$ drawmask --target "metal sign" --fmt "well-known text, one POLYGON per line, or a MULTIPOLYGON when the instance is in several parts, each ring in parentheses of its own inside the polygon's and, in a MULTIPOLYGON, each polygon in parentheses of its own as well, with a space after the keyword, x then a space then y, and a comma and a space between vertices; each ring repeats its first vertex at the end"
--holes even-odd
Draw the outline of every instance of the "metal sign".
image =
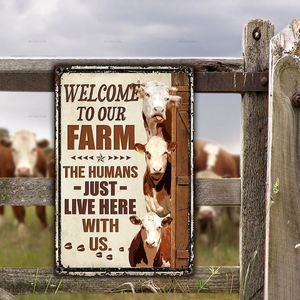
MULTIPOLYGON (((188 79, 189 98, 187 104, 192 112, 192 73, 190 69, 178 68, 141 68, 78 66, 61 66, 55 68, 56 126, 56 270, 57 274, 85 275, 138 275, 167 274, 171 272, 179 274, 187 273, 185 269, 179 270, 171 264, 172 242, 174 238, 171 229, 175 221, 174 215, 172 187, 175 183, 172 165, 176 164, 174 154, 180 141, 172 140, 173 125, 172 116, 183 102, 172 82, 173 75, 184 74, 188 79)), ((192 193, 190 193, 189 218, 192 214, 192 193)), ((186 162, 192 167, 191 150, 186 162)), ((192 129, 191 113, 189 120, 192 129)), ((190 225, 190 237, 193 232, 190 225)), ((189 265, 188 274, 192 271, 189 265)))

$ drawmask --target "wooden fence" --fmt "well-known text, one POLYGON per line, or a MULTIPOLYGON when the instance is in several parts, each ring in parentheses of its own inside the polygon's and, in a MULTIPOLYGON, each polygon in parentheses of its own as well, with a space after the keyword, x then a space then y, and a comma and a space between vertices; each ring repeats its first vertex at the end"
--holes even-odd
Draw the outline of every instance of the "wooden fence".
MULTIPOLYGON (((189 66, 194 68, 194 92, 199 93, 238 93, 242 95, 242 156, 241 179, 223 179, 219 180, 197 179, 195 183, 195 205, 204 205, 241 206, 240 257, 240 266, 232 267, 221 267, 218 274, 214 275, 208 283, 206 292, 239 293, 241 299, 262 299, 270 293, 276 283, 276 279, 269 275, 270 270, 274 271, 283 262, 278 259, 278 265, 274 266, 269 255, 265 277, 265 221, 269 211, 266 207, 267 193, 273 183, 278 171, 274 171, 269 185, 266 185, 267 177, 268 109, 268 97, 269 43, 274 34, 274 28, 270 20, 250 20, 245 26, 243 40, 243 58, 233 59, 206 59, 198 58, 182 59, 178 58, 158 59, 154 58, 132 59, 47 58, 41 59, 16 58, 0 60, 0 91, 32 91, 53 92, 53 71, 55 65, 149 66, 189 66)), ((54 187, 52 179, 41 178, 37 179, 0 179, 0 205, 54 205, 54 187)), ((108 292, 129 281, 136 287, 145 281, 146 277, 123 277, 115 278, 107 277, 93 278, 65 277, 59 292, 108 292)), ((288 189, 297 186, 297 179, 300 179, 299 153, 295 143, 299 144, 299 109, 290 106, 289 124, 283 126, 298 126, 296 129, 290 131, 289 140, 281 140, 281 136, 275 131, 275 138, 270 147, 274 151, 274 143, 293 150, 289 159, 291 171, 284 181, 280 181, 280 194, 282 185, 289 183, 288 189), (297 172, 293 168, 293 162, 298 166, 297 172)), ((0 287, 13 294, 31 293, 36 277, 36 268, 0 268, 0 287)), ((170 285, 184 287, 186 292, 197 292, 199 279, 204 281, 212 274, 208 267, 195 267, 194 275, 189 277, 168 277, 150 278, 158 286, 170 285)), ((51 268, 40 268, 35 289, 37 293, 43 293, 49 278, 55 271, 51 268)), ((281 201, 278 213, 274 212, 274 218, 284 210, 283 201, 293 203, 286 213, 291 213, 295 207, 295 198, 299 197, 299 193, 291 196, 290 200, 274 198, 276 203, 281 201)), ((54 277, 48 291, 53 292, 61 278, 54 277)), ((270 235, 268 254, 276 243, 270 235)), ((277 230, 271 220, 268 224, 269 233, 277 230)), ((292 225, 299 228, 299 218, 293 218, 292 225)), ((299 78, 299 61, 293 67, 299 78)), ((299 255, 291 263, 298 262, 298 275, 292 274, 299 277, 299 255)), ((278 167, 280 169, 287 161, 283 159, 278 167)), ((281 299, 271 294, 269 299, 281 299)), ((300 81, 298 77, 297 82, 298 92, 300 81)), ((282 235, 280 242, 286 241, 282 235)), ((296 247, 294 255, 300 251, 296 247)), ((299 213, 299 200, 296 208, 299 213)), ((289 271, 285 269, 282 276, 289 271)), ((297 299, 284 297, 283 299, 297 299)), ((285 251, 284 246, 280 252, 285 251)))

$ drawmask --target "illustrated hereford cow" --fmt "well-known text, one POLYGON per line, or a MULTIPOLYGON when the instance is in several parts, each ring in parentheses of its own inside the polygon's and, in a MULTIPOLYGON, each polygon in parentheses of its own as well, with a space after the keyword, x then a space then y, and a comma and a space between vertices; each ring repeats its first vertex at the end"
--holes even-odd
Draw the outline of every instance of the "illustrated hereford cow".
POLYGON ((174 218, 169 217, 161 218, 155 213, 149 211, 142 219, 135 215, 130 216, 130 221, 135 225, 140 225, 141 227, 139 231, 133 239, 129 248, 129 260, 131 267, 170 267, 170 248, 171 238, 170 225, 174 218))
POLYGON ((162 218, 171 212, 171 153, 177 148, 177 142, 167 142, 160 137, 154 136, 145 145, 138 143, 135 144, 135 150, 145 155, 147 167, 144 176, 143 188, 145 199, 146 208, 147 212, 155 212, 162 218))
POLYGON ((148 141, 152 136, 159 136, 163 138, 167 141, 171 141, 170 133, 166 129, 165 124, 166 118, 166 111, 177 105, 177 108, 181 103, 181 97, 175 95, 177 90, 175 87, 169 87, 163 83, 158 81, 142 82, 137 83, 141 86, 136 88, 139 97, 143 99, 143 109, 142 113, 144 121, 144 124, 147 134, 148 141))
MULTIPOLYGON (((16 132, 12 138, 0 138, 0 177, 46 177, 46 163, 44 154, 41 149, 48 147, 49 143, 46 139, 38 140, 37 139, 34 133, 28 130, 21 130, 16 132)), ((20 236, 26 236, 27 230, 25 224, 24 225, 25 210, 24 206, 13 206, 14 215, 18 222, 18 231, 20 236)), ((41 223, 43 229, 47 228, 46 214, 44 206, 37 206, 36 211, 41 223)))

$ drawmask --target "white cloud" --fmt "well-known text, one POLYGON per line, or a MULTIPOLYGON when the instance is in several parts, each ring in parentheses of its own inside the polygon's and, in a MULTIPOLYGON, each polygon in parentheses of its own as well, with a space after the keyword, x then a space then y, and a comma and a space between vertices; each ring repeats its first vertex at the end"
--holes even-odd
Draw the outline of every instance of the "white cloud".
MULTIPOLYGON (((275 24, 276 32, 287 26, 290 21, 296 17, 295 13, 300 13, 300 1, 288 0, 274 4, 271 0, 264 1, 214 0, 176 0, 163 3, 159 0, 150 1, 94 0, 85 1, 77 0, 52 1, 32 0, 28 1, 18 0, 1 0, 0 5, 0 17, 2 25, 0 29, 0 56, 50 56, 109 57, 160 56, 193 57, 197 56, 206 57, 242 56, 242 33, 245 23, 249 20, 255 18, 269 19, 275 24)), ((220 134, 217 126, 212 126, 205 135, 223 143, 227 141, 231 145, 236 145, 240 137, 233 128, 239 125, 231 125, 223 123, 222 127, 232 134, 227 139, 224 134, 220 134)), ((9 97, 15 104, 18 97, 27 99, 27 105, 34 108, 37 104, 28 93, 20 93, 13 97, 9 97)), ((15 115, 24 114, 24 110, 20 109, 21 105, 14 107, 6 102, 4 109, 9 117, 9 109, 13 110, 15 115)), ((4 93, 0 93, 0 102, 5 101, 4 93)), ((229 106, 235 110, 233 102, 229 106)), ((12 126, 11 122, 7 121, 7 126, 12 126)), ((200 124, 205 124, 204 117, 200 124)), ((196 115, 202 115, 197 110, 196 115)), ((220 116, 224 123, 224 117, 220 116)))

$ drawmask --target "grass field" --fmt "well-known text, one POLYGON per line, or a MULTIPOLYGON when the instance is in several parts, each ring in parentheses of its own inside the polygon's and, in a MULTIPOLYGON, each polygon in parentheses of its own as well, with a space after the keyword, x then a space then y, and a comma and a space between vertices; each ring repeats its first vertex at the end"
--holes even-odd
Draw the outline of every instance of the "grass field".
MULTIPOLYGON (((14 224, 12 211, 10 207, 7 207, 5 213, 5 223, 4 227, 0 228, 0 267, 54 267, 54 207, 47 207, 47 217, 50 229, 46 232, 42 232, 33 206, 26 208, 26 224, 28 228, 30 238, 25 242, 18 239, 17 230, 14 224)), ((224 225, 218 237, 215 242, 206 247, 200 244, 198 237, 198 231, 195 229, 195 265, 210 266, 231 266, 238 265, 238 232, 236 227, 227 220, 225 220, 224 225)), ((122 299, 143 299, 142 294, 120 294, 112 293, 110 294, 74 294, 40 295, 21 295, 17 297, 20 299, 56 299, 122 299)), ((238 295, 194 294, 151 294, 147 293, 147 299, 169 299, 172 297, 173 300, 182 299, 186 300, 195 298, 202 299, 238 299, 238 295)))

